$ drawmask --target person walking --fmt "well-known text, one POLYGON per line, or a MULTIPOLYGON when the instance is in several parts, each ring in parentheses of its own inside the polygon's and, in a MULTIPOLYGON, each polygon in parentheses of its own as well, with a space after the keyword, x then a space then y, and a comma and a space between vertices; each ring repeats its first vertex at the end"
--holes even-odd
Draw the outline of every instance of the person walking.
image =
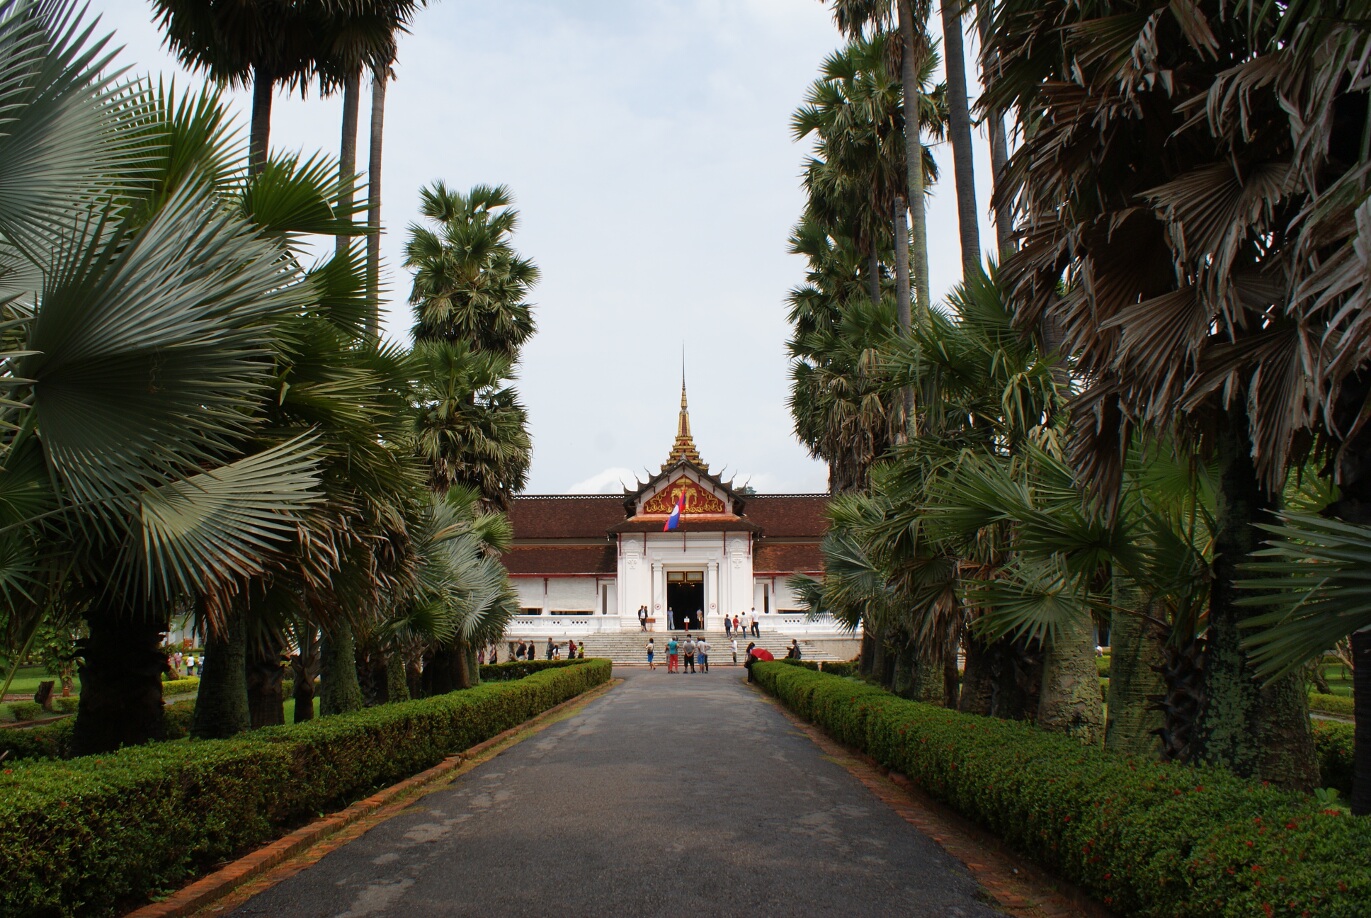
POLYGON ((724 627, 726 639, 728 639, 731 635, 731 630, 732 628, 730 616, 726 615, 723 618, 724 627))
POLYGON ((678 653, 679 645, 674 635, 671 635, 667 643, 667 669, 668 673, 676 673, 678 670, 678 653))
POLYGON ((655 647, 654 640, 650 637, 646 647, 647 662, 650 670, 655 670, 655 661, 654 663, 655 647))
POLYGON ((703 635, 696 641, 696 654, 701 673, 709 673, 709 653, 711 646, 703 635))
POLYGON ((732 661, 734 666, 738 665, 738 641, 736 637, 734 637, 731 642, 732 661))
POLYGON ((568 640, 568 659, 577 659, 577 645, 573 638, 568 640))
POLYGON ((638 611, 638 618, 640 622, 640 631, 647 632, 647 622, 648 614, 646 605, 641 605, 638 611))
POLYGON ((751 612, 750 621, 751 636, 759 638, 760 637, 759 626, 756 612, 754 607, 751 612))
POLYGON ((695 651, 696 645, 694 640, 688 633, 684 643, 684 671, 691 674, 696 674, 695 663, 695 651))
POLYGON ((732 619, 732 629, 735 634, 741 634, 742 630, 739 615, 735 613, 732 619))
POLYGON ((550 636, 547 641, 546 650, 546 660, 553 660, 554 651, 559 649, 550 636))
POLYGON ((752 668, 756 661, 756 656, 753 654, 756 646, 755 642, 749 642, 746 649, 746 661, 744 665, 747 671, 746 680, 749 684, 753 682, 752 668))

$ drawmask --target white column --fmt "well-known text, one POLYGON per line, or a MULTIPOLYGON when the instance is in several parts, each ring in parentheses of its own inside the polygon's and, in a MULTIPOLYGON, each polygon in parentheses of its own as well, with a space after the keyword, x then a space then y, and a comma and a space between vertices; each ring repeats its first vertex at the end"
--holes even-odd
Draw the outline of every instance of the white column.
POLYGON ((719 564, 716 560, 707 563, 705 575, 705 589, 704 618, 702 622, 702 630, 708 630, 710 622, 715 619, 719 612, 718 606, 719 590, 719 564))
POLYGON ((651 590, 650 611, 660 626, 665 620, 666 611, 664 604, 663 575, 662 562, 653 560, 651 571, 651 590))

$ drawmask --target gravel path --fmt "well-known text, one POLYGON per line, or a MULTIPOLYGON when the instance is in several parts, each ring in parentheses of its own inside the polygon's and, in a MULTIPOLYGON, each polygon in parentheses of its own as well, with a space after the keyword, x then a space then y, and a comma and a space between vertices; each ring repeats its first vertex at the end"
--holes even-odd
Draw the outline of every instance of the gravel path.
POLYGON ((742 669, 722 665, 706 676, 620 670, 623 683, 570 717, 530 737, 240 907, 236 916, 614 915, 921 915, 955 918, 998 915, 961 865, 891 810, 794 728, 776 708, 742 682, 742 669))

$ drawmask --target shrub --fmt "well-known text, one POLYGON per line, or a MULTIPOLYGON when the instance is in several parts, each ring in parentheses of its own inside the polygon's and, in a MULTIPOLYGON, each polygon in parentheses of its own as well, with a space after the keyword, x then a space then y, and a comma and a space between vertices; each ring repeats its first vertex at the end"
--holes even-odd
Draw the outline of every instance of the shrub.
POLYGON ((289 727, 268 728, 230 739, 156 744, 60 762, 18 762, 0 773, 0 904, 0 914, 49 915, 108 914, 145 900, 153 891, 177 885, 204 868, 259 845, 299 823, 437 764, 446 756, 485 740, 610 678, 610 662, 589 659, 579 665, 536 674, 518 682, 494 683, 438 697, 381 706, 289 727))
MULTIPOLYGON (((5 758, 6 763, 22 759, 49 758, 66 758, 70 753, 70 740, 75 721, 73 717, 24 729, 11 729, 0 731, 0 753, 9 753, 5 758)), ((164 721, 167 739, 178 739, 187 736, 194 706, 193 700, 165 706, 164 711, 164 721)))
POLYGON ((56 711, 67 714, 75 713, 79 705, 79 696, 68 696, 66 697, 58 696, 53 698, 53 706, 56 711))
POLYGON ((44 708, 35 701, 19 701, 8 703, 15 721, 23 722, 38 719, 46 714, 44 708))
POLYGON ((1354 699, 1349 697, 1311 692, 1308 697, 1310 711, 1336 716, 1353 717, 1355 713, 1354 699))
POLYGON ((847 677, 858 675, 858 661, 827 661, 797 660, 789 658, 785 658, 779 661, 785 664, 799 667, 813 671, 820 671, 838 676, 847 677))
POLYGON ((567 660, 548 660, 516 661, 494 664, 484 664, 479 667, 481 681, 505 681, 525 678, 529 675, 551 669, 561 668, 586 661, 565 659, 567 660))
POLYGON ((1185 916, 1291 914, 1349 916, 1371 914, 1371 823, 1321 808, 1309 797, 1240 779, 1219 768, 1171 766, 1113 754, 1019 723, 968 715, 902 699, 865 684, 774 662, 753 666, 754 679, 791 709, 920 785, 927 792, 1000 836, 1006 843, 1081 887, 1119 914, 1181 918, 1185 916))
POLYGON ((198 690, 198 686, 200 681, 199 677, 192 676, 185 678, 165 681, 162 688, 163 696, 166 697, 198 690))
POLYGON ((1317 720, 1312 722, 1315 749, 1319 764, 1322 786, 1337 789, 1344 799, 1350 798, 1352 789, 1354 736, 1355 724, 1349 723, 1317 720))

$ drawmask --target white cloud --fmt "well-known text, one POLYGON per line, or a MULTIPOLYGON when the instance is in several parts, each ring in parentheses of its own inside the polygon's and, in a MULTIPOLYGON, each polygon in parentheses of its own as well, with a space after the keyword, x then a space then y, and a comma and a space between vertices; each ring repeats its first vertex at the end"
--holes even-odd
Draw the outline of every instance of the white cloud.
POLYGON ((572 494, 621 494, 626 486, 632 488, 636 477, 631 469, 617 467, 606 469, 570 486, 565 493, 572 494))

